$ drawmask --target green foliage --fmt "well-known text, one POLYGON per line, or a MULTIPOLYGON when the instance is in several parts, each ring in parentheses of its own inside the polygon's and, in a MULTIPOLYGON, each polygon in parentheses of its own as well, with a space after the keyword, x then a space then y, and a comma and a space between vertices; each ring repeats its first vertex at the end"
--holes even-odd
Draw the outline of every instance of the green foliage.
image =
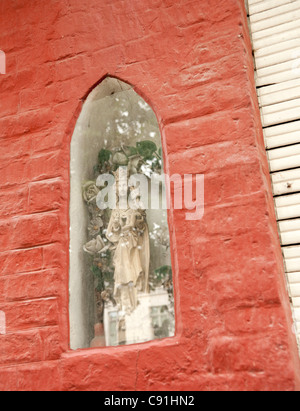
POLYGON ((110 266, 112 264, 112 260, 113 258, 112 254, 110 250, 107 250, 105 254, 105 259, 106 257, 108 266, 110 266))
POLYGON ((127 157, 131 157, 138 154, 137 148, 130 146, 123 146, 122 148, 124 152, 127 157))
POLYGON ((103 273, 103 277, 106 282, 112 283, 113 281, 113 273, 109 271, 104 271, 103 273))
POLYGON ((97 173, 109 173, 117 171, 118 168, 122 166, 128 166, 133 173, 141 172, 140 167, 147 162, 151 161, 151 168, 153 172, 160 172, 161 168, 161 157, 162 153, 161 149, 158 149, 155 143, 149 140, 141 141, 136 143, 136 147, 123 145, 111 151, 106 149, 99 150, 98 159, 98 165, 94 167, 94 173, 97 177, 97 173))
POLYGON ((156 157, 155 156, 152 160, 152 165, 151 167, 153 171, 155 171, 161 167, 160 162, 160 160, 156 157))
POLYGON ((112 152, 108 150, 104 149, 103 149, 99 152, 98 159, 99 162, 102 166, 105 162, 109 162, 110 158, 111 158, 112 152))
POLYGON ((169 278, 172 278, 172 267, 167 265, 165 266, 159 267, 159 268, 155 270, 155 276, 157 281, 164 281, 169 278))
POLYGON ((101 270, 98 266, 93 265, 91 268, 92 271, 96 279, 98 280, 97 291, 101 292, 102 291, 105 289, 104 280, 103 274, 101 270))
POLYGON ((143 141, 141 141, 137 143, 137 150, 140 155, 146 160, 152 159, 152 158, 154 154, 157 150, 157 147, 155 143, 151 141, 147 140, 143 141))

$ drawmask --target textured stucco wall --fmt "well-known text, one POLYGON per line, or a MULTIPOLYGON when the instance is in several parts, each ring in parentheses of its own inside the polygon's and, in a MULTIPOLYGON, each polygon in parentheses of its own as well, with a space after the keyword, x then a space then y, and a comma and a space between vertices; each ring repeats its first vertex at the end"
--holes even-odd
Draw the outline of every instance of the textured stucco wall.
POLYGON ((7 333, 0 336, 0 389, 61 390, 84 389, 107 390, 265 390, 280 389, 293 390, 298 387, 299 364, 288 299, 285 288, 283 267, 254 84, 252 58, 243 0, 0 0, 0 47, 7 55, 7 75, 0 75, 0 310, 6 313, 7 333), (171 212, 177 323, 175 339, 119 348, 70 351, 68 317, 69 170, 70 140, 85 96, 107 73, 135 86, 136 91, 154 108, 161 126, 167 171, 171 173, 204 173, 206 178, 205 215, 201 222, 185 222, 185 210, 171 212))

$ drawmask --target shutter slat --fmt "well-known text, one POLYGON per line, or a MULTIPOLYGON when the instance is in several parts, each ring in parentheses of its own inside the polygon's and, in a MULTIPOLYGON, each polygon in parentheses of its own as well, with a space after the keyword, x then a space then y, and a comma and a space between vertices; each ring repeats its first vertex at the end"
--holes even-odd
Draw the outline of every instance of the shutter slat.
POLYGON ((300 79, 296 79, 290 81, 281 83, 274 86, 265 87, 258 90, 258 92, 260 107, 264 107, 281 103, 289 101, 295 99, 300 99, 300 79))
MULTIPOLYGON (((299 38, 295 38, 297 39, 292 39, 287 41, 279 42, 276 43, 270 46, 267 46, 260 49, 255 52, 256 63, 258 61, 257 60, 263 57, 272 56, 285 51, 293 50, 298 47, 300 42, 299 38)), ((278 59, 276 59, 276 63, 278 63, 278 59)))
POLYGON ((297 46, 292 47, 292 48, 270 54, 271 55, 264 55, 261 57, 257 57, 255 61, 256 61, 256 68, 259 69, 265 68, 272 67, 279 64, 292 61, 293 60, 299 58, 300 54, 300 49, 299 42, 297 39, 297 46))
POLYGON ((294 311, 294 317, 296 320, 296 321, 300 323, 300 308, 295 308, 294 311))
POLYGON ((295 298, 292 298, 294 308, 295 307, 300 307, 300 298, 298 297, 294 297, 295 298))
MULTIPOLYGON (((296 99, 290 99, 290 100, 279 103, 266 106, 262 108, 262 114, 265 115, 269 115, 269 114, 285 112, 292 110, 296 108, 299 110, 300 104, 300 98, 296 99)), ((300 117, 300 111, 298 111, 298 117, 300 117)))
POLYGON ((257 69, 256 74, 256 84, 258 87, 267 86, 296 79, 299 78, 300 68, 300 55, 295 57, 293 60, 275 65, 267 68, 257 69))
POLYGON ((293 218, 300 217, 300 194, 289 196, 284 196, 276 198, 275 201, 277 216, 278 220, 290 219, 293 218))
MULTIPOLYGON (((253 25, 257 22, 263 21, 265 22, 269 20, 273 25, 275 25, 274 23, 278 24, 276 20, 278 16, 281 16, 287 13, 290 13, 300 8, 299 2, 297 1, 293 1, 291 2, 286 3, 288 4, 279 5, 278 6, 279 2, 277 2, 277 6, 275 6, 275 2, 273 7, 269 8, 266 10, 259 13, 254 14, 250 14, 250 17, 251 25, 253 25)), ((270 23, 265 23, 268 24, 270 23)))
POLYGON ((299 258, 300 258, 300 246, 295 246, 291 247, 284 247, 283 250, 283 254, 286 259, 299 258))
POLYGON ((255 1, 249 0, 249 8, 251 15, 263 12, 264 11, 272 9, 292 2, 295 0, 278 0, 260 1, 262 0, 255 1))
POLYGON ((279 222, 279 226, 280 226, 281 233, 292 232, 292 231, 296 231, 300 230, 300 219, 296 219, 294 220, 279 222))
POLYGON ((297 247, 283 247, 283 253, 285 261, 286 269, 289 279, 291 276, 293 284, 294 283, 298 283, 297 278, 299 277, 300 273, 300 246, 295 246, 297 247))
POLYGON ((300 179, 296 180, 290 180, 289 182, 285 183, 281 183, 273 184, 275 195, 283 195, 283 194, 299 192, 300 190, 300 179))
POLYGON ((267 42, 270 37, 280 34, 286 33, 291 30, 297 29, 299 26, 299 21, 300 19, 296 19, 288 21, 286 23, 268 28, 265 28, 259 31, 255 32, 253 31, 251 26, 253 43, 256 44, 257 41, 266 39, 267 42))
POLYGON ((295 244, 300 242, 300 229, 296 231, 294 231, 294 230, 290 232, 281 233, 281 241, 282 245, 288 245, 295 244))
POLYGON ((300 37, 300 20, 295 22, 289 23, 285 25, 287 27, 283 31, 279 31, 277 27, 273 28, 273 34, 261 38, 253 39, 253 48, 255 52, 267 47, 291 40, 296 39, 300 37))
POLYGON ((280 171, 283 170, 287 170, 293 168, 300 167, 300 155, 296 155, 290 157, 272 160, 270 162, 270 168, 272 172, 280 171))
POLYGON ((270 160, 271 161, 275 159, 283 159, 291 157, 293 157, 296 155, 300 155, 300 144, 296 144, 296 145, 286 147, 270 150, 268 152, 268 156, 270 160))
POLYGON ((259 3, 265 0, 250 0, 248 1, 249 5, 249 6, 254 4, 259 3))
POLYGON ((279 112, 277 112, 269 114, 263 114, 262 121, 263 119, 263 126, 266 127, 274 125, 283 123, 284 122, 290 122, 296 120, 300 118, 299 108, 291 108, 291 109, 279 112))
POLYGON ((283 207, 277 208, 277 216, 278 220, 290 219, 291 218, 300 217, 300 204, 296 205, 294 205, 283 207))
POLYGON ((282 221, 278 223, 279 225, 281 241, 282 245, 290 245, 300 243, 300 219, 294 219, 296 220, 292 220, 282 221))
POLYGON ((264 130, 266 137, 279 136, 283 134, 292 133, 290 132, 300 131, 300 121, 296 121, 298 122, 289 123, 276 126, 272 127, 270 127, 264 130))
POLYGON ((295 258, 293 259, 289 259, 285 261, 286 269, 287 272, 289 273, 298 272, 300 265, 300 258, 295 258))
POLYGON ((286 134, 286 135, 270 137, 269 138, 265 137, 267 150, 268 149, 270 149, 274 148, 279 147, 300 143, 300 131, 296 131, 298 132, 290 133, 286 134))
POLYGON ((300 297, 300 284, 292 284, 290 285, 291 293, 292 297, 300 297))
POLYGON ((290 284, 298 284, 296 283, 300 284, 300 272, 290 272, 292 273, 288 273, 288 279, 290 284))
MULTIPOLYGON (((291 80, 298 78, 298 76, 293 70, 289 69, 282 72, 269 75, 260 77, 257 77, 256 83, 258 87, 260 87, 267 86, 271 84, 275 84, 291 80)), ((298 61, 297 64, 298 66, 298 61)))
POLYGON ((274 195, 282 195, 286 194, 293 193, 300 191, 300 169, 296 169, 294 170, 290 170, 282 172, 272 174, 272 179, 274 195))
POLYGON ((288 90, 292 90, 296 87, 300 86, 300 77, 296 79, 274 85, 267 86, 259 89, 257 91, 258 97, 262 97, 274 94, 279 92, 279 91, 283 92, 288 90))
POLYGON ((254 33, 263 30, 277 26, 300 18, 300 6, 298 0, 292 4, 283 6, 272 10, 274 16, 270 16, 271 12, 269 11, 252 16, 250 15, 251 28, 254 33), (269 17, 266 15, 269 14, 269 17))
POLYGON ((275 203, 277 207, 283 207, 295 205, 300 205, 300 194, 294 194, 296 195, 282 196, 275 199, 275 203))

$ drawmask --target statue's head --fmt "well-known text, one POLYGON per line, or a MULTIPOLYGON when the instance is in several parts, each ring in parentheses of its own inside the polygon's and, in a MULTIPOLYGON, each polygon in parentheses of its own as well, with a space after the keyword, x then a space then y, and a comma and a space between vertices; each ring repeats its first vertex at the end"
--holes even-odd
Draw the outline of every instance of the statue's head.
POLYGON ((128 181, 129 176, 128 169, 127 167, 119 167, 116 172, 113 173, 115 178, 115 185, 116 193, 118 197, 127 197, 129 192, 128 181))

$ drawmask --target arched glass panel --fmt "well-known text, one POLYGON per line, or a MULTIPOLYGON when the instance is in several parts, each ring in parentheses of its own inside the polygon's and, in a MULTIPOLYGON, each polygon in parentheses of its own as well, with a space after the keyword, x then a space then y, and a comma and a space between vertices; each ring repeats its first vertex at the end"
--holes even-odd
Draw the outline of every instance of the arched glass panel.
POLYGON ((127 84, 112 78, 107 78, 92 91, 86 101, 76 125, 71 144, 70 252, 70 337, 72 349, 102 346, 114 346, 139 343, 173 336, 175 327, 172 273, 168 224, 165 192, 157 189, 163 172, 161 138, 157 119, 151 107, 127 84))

